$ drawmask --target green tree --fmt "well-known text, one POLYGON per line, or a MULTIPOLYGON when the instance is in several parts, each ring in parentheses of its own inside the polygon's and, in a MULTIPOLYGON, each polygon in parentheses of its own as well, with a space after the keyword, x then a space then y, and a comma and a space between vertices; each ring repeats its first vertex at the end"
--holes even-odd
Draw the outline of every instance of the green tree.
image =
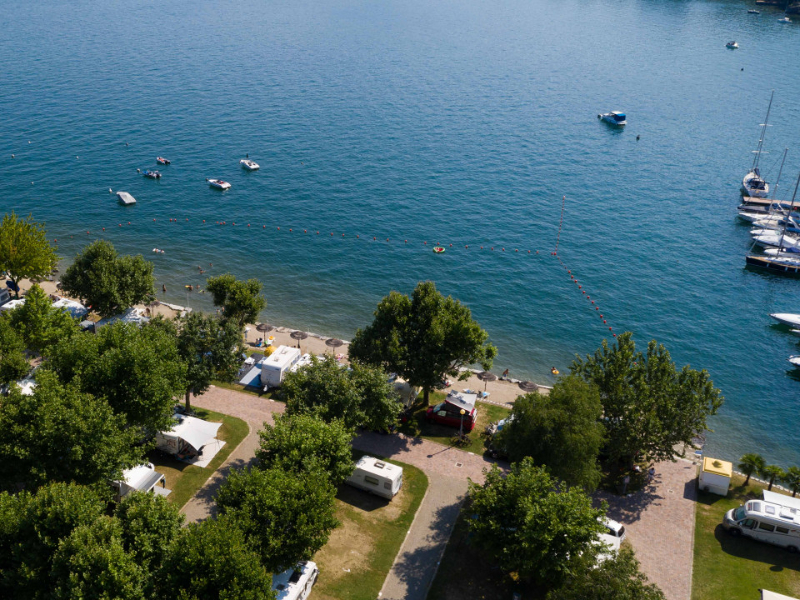
POLYGON ((214 305, 222 307, 224 320, 232 322, 241 330, 248 323, 252 323, 256 321, 260 312, 265 309, 267 304, 266 300, 261 294, 262 284, 256 279, 250 279, 246 281, 240 281, 230 274, 225 274, 220 276, 208 278, 206 285, 206 290, 211 293, 214 305))
POLYGON ((785 474, 782 468, 777 465, 765 465, 759 470, 759 474, 768 482, 768 491, 771 491, 772 488, 776 479, 784 479, 785 474))
POLYGON ((80 330, 77 323, 67 311, 52 306, 52 302, 47 294, 35 283, 25 296, 25 303, 13 310, 9 316, 11 325, 22 337, 28 349, 45 355, 48 349, 60 341, 70 338, 80 330))
POLYGON ((233 381, 237 374, 243 349, 241 341, 241 332, 233 323, 219 320, 213 316, 206 316, 192 311, 180 320, 177 344, 179 354, 187 366, 185 400, 187 410, 190 410, 190 394, 198 395, 206 392, 213 380, 233 381))
POLYGON ((54 481, 107 485, 108 481, 119 478, 123 469, 136 462, 140 451, 134 445, 138 438, 136 432, 126 427, 124 418, 114 413, 105 400, 81 392, 76 383, 62 385, 53 373, 41 369, 37 374, 33 395, 25 395, 15 387, 0 404, 0 487, 13 488, 19 484, 35 487, 54 481))
POLYGON ((184 519, 177 506, 169 502, 166 498, 149 493, 137 492, 128 495, 116 506, 115 515, 121 526, 121 539, 125 551, 136 557, 137 563, 149 570, 154 570, 165 560, 172 542, 179 536, 184 519))
POLYGON ((46 366, 57 373, 63 383, 78 379, 81 390, 107 400, 116 413, 125 415, 128 424, 140 427, 151 434, 171 427, 175 399, 181 397, 185 391, 186 366, 180 358, 175 337, 168 334, 163 328, 146 326, 140 328, 134 324, 117 322, 103 327, 95 334, 83 333, 55 346, 51 351, 51 357, 46 366))
POLYGON ((472 318, 470 309, 451 297, 445 297, 437 291, 433 282, 420 282, 410 297, 393 291, 378 304, 373 322, 365 328, 357 331, 349 349, 349 355, 352 359, 398 373, 411 385, 423 388, 425 403, 429 402, 430 393, 446 375, 465 380, 469 374, 460 367, 478 364, 488 371, 498 350, 488 342, 488 335, 472 318))
POLYGON ((766 461, 761 455, 754 453, 749 453, 742 456, 738 465, 738 468, 746 475, 746 479, 744 483, 745 486, 749 484, 750 479, 753 474, 758 473, 766 466, 766 461))
POLYGON ((604 339, 602 347, 584 360, 577 356, 572 365, 572 371, 598 387, 603 405, 603 422, 606 428, 609 455, 611 460, 630 465, 636 457, 643 454, 653 461, 671 460, 679 454, 675 447, 681 444, 690 444, 695 436, 707 430, 707 417, 715 414, 723 402, 720 392, 713 384, 705 370, 698 371, 686 366, 678 372, 665 347, 651 340, 646 355, 636 350, 629 331, 620 335, 612 347, 604 339))
POLYGON ((632 550, 624 545, 615 556, 606 559, 598 565, 587 568, 568 580, 565 585, 548 593, 547 600, 665 600, 665 594, 654 584, 649 584, 646 576, 640 571, 638 562, 632 550))
POLYGON ((595 387, 576 376, 572 375, 559 379, 548 396, 534 393, 518 398, 515 402, 510 419, 498 435, 497 445, 505 450, 511 462, 518 462, 529 455, 537 465, 545 466, 551 475, 571 485, 581 485, 588 491, 595 490, 601 478, 598 456, 604 440, 604 428, 600 421, 602 410, 599 394, 595 387))
POLYGON ((73 484, 53 483, 39 489, 35 494, 24 491, 14 495, 5 493, 0 494, 0 597, 22 600, 51 598, 51 580, 49 576, 53 558, 61 541, 65 539, 78 527, 89 525, 102 516, 106 505, 92 488, 73 484))
POLYGON ((54 555, 51 573, 53 596, 56 600, 70 600, 78 598, 88 600, 104 600, 112 598, 122 600, 145 600, 145 582, 150 576, 138 563, 135 556, 125 551, 122 540, 122 530, 118 521, 110 517, 102 517, 89 524, 80 526, 73 530, 69 536, 60 543, 54 555))
POLYGON ((223 518, 218 520, 211 519, 198 524, 190 524, 173 543, 161 567, 155 577, 158 598, 174 598, 181 600, 273 600, 277 597, 271 588, 273 578, 260 562, 258 554, 249 547, 242 532, 223 518))
POLYGON ((232 472, 220 489, 216 500, 219 511, 244 532, 249 544, 258 552, 266 569, 271 572, 279 572, 302 560, 308 560, 327 543, 330 533, 338 524, 334 514, 335 489, 324 473, 316 472, 299 474, 286 472, 278 469, 247 469, 232 472))
POLYGON ((109 317, 120 313, 136 304, 151 301, 154 297, 153 263, 146 260, 140 255, 132 256, 119 256, 111 243, 104 240, 97 240, 82 250, 61 278, 62 289, 67 293, 76 297, 103 317, 109 317))
POLYGON ((312 363, 286 375, 281 390, 286 403, 287 414, 315 414, 325 421, 341 420, 347 428, 362 427, 373 430, 386 430, 395 422, 402 408, 399 398, 384 372, 375 368, 353 363, 350 369, 343 369, 331 355, 320 360, 312 356, 312 363))
POLYGON ((792 491, 792 497, 796 497, 797 492, 800 490, 800 468, 793 466, 785 470, 782 480, 786 483, 792 491))
POLYGON ((17 286, 16 297, 19 298, 18 284, 21 279, 30 279, 47 277, 57 265, 58 257, 46 236, 44 225, 33 221, 31 214, 26 219, 19 218, 13 213, 5 215, 0 226, 0 271, 5 271, 9 279, 17 286))
POLYGON ((598 509, 592 507, 591 498, 578 487, 568 488, 551 478, 545 469, 536 466, 529 457, 512 465, 510 473, 505 477, 495 464, 487 473, 484 485, 470 483, 469 529, 473 535, 473 543, 505 572, 518 574, 521 579, 532 579, 543 586, 550 587, 560 584, 566 577, 574 575, 595 557, 597 535, 605 529, 599 520, 605 513, 605 507, 598 509))
POLYGON ((31 369, 30 365, 25 355, 25 344, 22 338, 12 325, 9 316, 4 314, 0 316, 0 385, 9 383, 23 378, 31 369))
POLYGON ((336 419, 327 423, 315 416, 298 414, 296 415, 276 415, 274 427, 265 423, 263 430, 259 432, 260 446, 256 453, 261 468, 282 470, 286 472, 303 473, 316 470, 327 474, 334 486, 344 482, 354 469, 351 447, 353 432, 336 419))

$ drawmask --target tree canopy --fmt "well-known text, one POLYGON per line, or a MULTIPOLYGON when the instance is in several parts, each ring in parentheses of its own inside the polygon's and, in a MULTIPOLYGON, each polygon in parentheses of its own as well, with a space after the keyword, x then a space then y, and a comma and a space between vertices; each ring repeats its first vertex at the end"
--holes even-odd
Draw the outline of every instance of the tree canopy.
POLYGON ((151 493, 135 492, 127 495, 116 507, 114 515, 121 525, 121 539, 124 550, 136 557, 136 562, 146 568, 156 569, 165 559, 173 542, 180 534, 184 518, 176 505, 169 502, 166 498, 151 493))
POLYGON ((180 320, 177 339, 178 353, 187 366, 185 399, 187 410, 190 409, 190 394, 198 395, 208 390, 212 380, 231 381, 236 377, 240 363, 240 357, 243 350, 240 331, 234 323, 223 321, 213 316, 206 316, 192 311, 180 320))
POLYGON ((76 297, 103 317, 116 315, 136 304, 147 302, 154 298, 154 290, 153 263, 146 260, 140 255, 132 256, 120 256, 109 241, 97 240, 82 250, 61 278, 62 289, 69 294, 76 297))
POLYGON ((587 568, 568 580, 566 584, 548 594, 547 600, 665 600, 665 594, 654 584, 649 584, 646 577, 639 569, 639 564, 632 549, 623 546, 615 556, 609 557, 598 565, 587 568))
POLYGON ((158 598, 175 598, 179 600, 273 600, 277 597, 272 590, 272 577, 260 562, 258 554, 249 547, 241 530, 223 518, 206 520, 198 524, 190 524, 173 543, 167 556, 156 576, 156 590, 158 598))
POLYGON ((19 218, 13 213, 5 215, 0 225, 0 271, 6 271, 10 280, 17 286, 16 297, 19 298, 18 284, 21 279, 30 279, 43 278, 49 275, 56 266, 59 258, 47 238, 43 224, 35 222, 30 214, 27 218, 19 218))
POLYGON ((744 483, 745 486, 749 484, 750 479, 752 475, 760 472, 766 465, 766 460, 759 454, 753 453, 749 453, 742 456, 738 465, 738 468, 746 475, 746 479, 744 483))
POLYGON ((20 483, 34 488, 52 481, 107 485, 109 480, 118 479, 123 469, 133 465, 139 457, 139 450, 133 447, 138 438, 136 431, 126 427, 125 418, 115 414, 105 400, 80 391, 76 382, 62 385, 53 373, 40 369, 37 373, 33 395, 24 395, 16 386, 0 404, 0 488, 13 488, 20 483))
POLYGON ((234 323, 240 330, 248 323, 252 323, 256 321, 260 312, 266 308, 267 300, 261 295, 262 283, 256 279, 250 279, 246 281, 240 281, 230 274, 225 274, 207 279, 206 288, 212 295, 214 305, 221 307, 223 320, 234 323))
POLYGON ((20 335, 28 349, 46 355, 48 350, 60 341, 70 338, 79 331, 79 326, 73 317, 64 309, 53 307, 51 298, 35 283, 25 296, 25 303, 10 312, 9 318, 11 324, 20 335))
POLYGON ((300 474, 274 469, 245 469, 231 473, 218 492, 217 503, 220 513, 228 518, 229 522, 241 529, 250 544, 258 553, 265 568, 271 572, 280 572, 302 560, 308 560, 327 543, 330 533, 338 524, 334 514, 335 489, 328 479, 327 475, 319 471, 300 474))
POLYGON ((369 429, 384 430, 394 424, 402 408, 399 398, 384 372, 379 369, 354 363, 349 370, 341 367, 331 355, 320 360, 312 356, 312 363, 286 375, 281 390, 286 403, 287 414, 315 414, 325 421, 341 420, 347 428, 363 427, 369 429))
POLYGON ((695 436, 708 430, 707 417, 716 414, 724 400, 705 370, 698 371, 685 366, 678 372, 665 347, 651 340, 645 354, 636 351, 630 331, 620 335, 612 347, 604 340, 601 348, 584 360, 577 356, 572 365, 572 371, 598 387, 603 405, 603 422, 606 429, 608 452, 612 460, 630 463, 639 455, 645 455, 651 460, 657 461, 673 459, 678 453, 676 446, 680 444, 690 444, 695 436))
POLYGON ((78 380, 81 390, 106 399, 114 411, 125 416, 128 424, 144 428, 147 432, 154 433, 170 427, 175 399, 183 395, 186 389, 185 379, 186 367, 179 355, 175 338, 167 333, 163 328, 146 326, 140 327, 130 323, 116 322, 101 328, 96 334, 82 333, 54 347, 46 367, 55 371, 63 383, 78 380))
POLYGON ((30 371, 31 367, 25 354, 25 342, 12 325, 8 314, 1 314, 0 319, 0 385, 5 384, 21 379, 30 371))
POLYGON ((393 291, 378 304, 372 324, 357 331, 349 349, 349 357, 365 364, 370 364, 401 375, 409 384, 423 388, 426 404, 432 391, 446 375, 465 379, 469 373, 459 371, 461 367, 478 364, 488 371, 498 350, 488 342, 488 334, 472 318, 470 309, 451 297, 445 297, 437 291, 433 282, 420 282, 410 297, 393 291))
POLYGON ((263 430, 259 432, 260 446, 256 453, 259 467, 269 469, 275 468, 286 472, 301 473, 320 471, 327 474, 334 485, 338 485, 344 482, 354 469, 351 446, 353 432, 336 419, 328 423, 313 415, 296 414, 296 415, 275 415, 275 426, 265 424, 263 430))
POLYGON ((601 478, 598 456, 604 440, 604 427, 600 422, 602 407, 597 389, 576 376, 572 375, 560 379, 548 395, 541 395, 536 392, 516 399, 510 418, 498 435, 497 445, 505 450, 511 462, 516 462, 526 457, 531 457, 535 464, 546 467, 551 475, 571 485, 580 485, 590 492, 596 488, 601 478))
POLYGON ((470 483, 469 527, 473 543, 478 547, 505 572, 518 574, 521 579, 531 579, 543 586, 550 587, 560 584, 568 576, 574 575, 594 560, 595 542, 605 527, 597 520, 605 514, 605 507, 598 509, 592 507, 591 498, 578 488, 568 488, 552 478, 544 468, 535 466, 531 458, 526 458, 512 465, 510 473, 505 477, 495 464, 487 474, 484 485, 470 483))

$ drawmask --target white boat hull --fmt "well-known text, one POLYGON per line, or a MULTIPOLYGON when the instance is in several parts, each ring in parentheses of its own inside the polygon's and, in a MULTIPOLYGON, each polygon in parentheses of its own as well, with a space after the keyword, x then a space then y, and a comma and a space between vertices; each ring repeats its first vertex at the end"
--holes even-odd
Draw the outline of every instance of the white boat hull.
POLYGON ((260 169, 260 165, 259 165, 253 161, 244 159, 240 160, 240 164, 243 169, 250 171, 255 171, 260 169))
POLYGON ((210 187, 221 190, 226 190, 230 189, 231 185, 230 183, 220 180, 215 180, 211 179, 208 180, 210 187))
POLYGON ((743 188, 749 196, 753 197, 764 198, 768 197, 769 191, 769 184, 758 176, 752 170, 744 176, 742 184, 743 188), (763 187, 758 186, 754 186, 754 180, 759 180, 763 181, 763 187))
POLYGON ((786 313, 770 313, 769 316, 780 323, 794 328, 800 327, 800 314, 786 313))

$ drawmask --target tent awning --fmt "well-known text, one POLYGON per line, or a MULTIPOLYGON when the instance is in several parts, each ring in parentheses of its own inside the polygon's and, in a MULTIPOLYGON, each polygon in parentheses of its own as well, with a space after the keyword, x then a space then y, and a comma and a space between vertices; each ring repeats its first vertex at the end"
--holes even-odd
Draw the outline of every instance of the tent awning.
POLYGON ((204 446, 215 438, 222 423, 210 423, 194 417, 181 415, 176 417, 181 420, 171 431, 170 433, 179 437, 191 446, 198 451, 204 446))

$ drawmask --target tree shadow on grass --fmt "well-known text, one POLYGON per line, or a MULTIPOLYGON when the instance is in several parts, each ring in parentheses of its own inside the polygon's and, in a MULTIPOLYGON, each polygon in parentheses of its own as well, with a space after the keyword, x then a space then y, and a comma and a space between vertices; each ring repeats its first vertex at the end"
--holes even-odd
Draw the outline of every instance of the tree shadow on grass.
POLYGON ((347 484, 342 484, 339 488, 336 497, 339 500, 353 507, 366 512, 370 512, 381 508, 385 508, 389 503, 388 499, 377 496, 366 491, 355 488, 347 484))
POLYGON ((800 571, 800 554, 793 554, 784 548, 742 536, 734 537, 719 523, 714 531, 715 539, 719 542, 721 550, 727 554, 743 559, 772 565, 771 571, 779 572, 785 569, 800 571))

